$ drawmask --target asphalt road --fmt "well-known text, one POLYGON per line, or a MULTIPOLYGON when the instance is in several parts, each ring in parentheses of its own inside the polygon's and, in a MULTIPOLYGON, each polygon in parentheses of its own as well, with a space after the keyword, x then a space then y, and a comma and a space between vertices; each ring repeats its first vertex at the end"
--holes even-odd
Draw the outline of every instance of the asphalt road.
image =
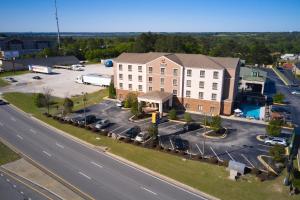
POLYGON ((30 157, 37 162, 75 186, 84 192, 90 195, 96 199, 115 200, 131 200, 138 199, 149 200, 153 199, 174 200, 184 200, 205 199, 205 198, 179 187, 178 187, 126 164, 122 163, 107 155, 93 150, 68 138, 65 137, 51 129, 47 128, 36 121, 20 113, 7 105, 0 106, 0 137, 8 142, 30 157))

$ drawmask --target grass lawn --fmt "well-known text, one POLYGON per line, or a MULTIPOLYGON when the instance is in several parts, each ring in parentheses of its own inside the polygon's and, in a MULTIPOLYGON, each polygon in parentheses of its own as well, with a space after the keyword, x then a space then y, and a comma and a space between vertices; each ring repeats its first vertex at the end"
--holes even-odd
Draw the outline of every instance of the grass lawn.
POLYGON ((20 156, 16 153, 7 147, 7 146, 0 142, 0 165, 2 165, 16 160, 20 158, 20 156))
POLYGON ((3 79, 1 78, 9 76, 21 75, 26 73, 30 73, 29 72, 28 70, 24 71, 26 70, 22 71, 24 70, 20 71, 16 71, 15 73, 12 71, 1 72, 0 75, 0 87, 3 87, 9 85, 9 83, 3 79))
POLYGON ((123 157, 129 160, 155 171, 184 183, 207 193, 223 199, 257 200, 260 199, 274 200, 299 199, 299 196, 294 196, 290 197, 288 194, 288 188, 284 187, 282 184, 284 176, 283 175, 272 181, 259 182, 253 175, 248 175, 236 182, 228 179, 229 172, 223 167, 201 162, 189 160, 183 161, 180 157, 149 149, 142 148, 137 146, 120 142, 107 137, 96 135, 89 131, 66 124, 62 124, 50 118, 48 118, 42 115, 40 109, 36 108, 33 101, 33 94, 12 93, 8 93, 3 96, 8 101, 28 113, 32 113, 36 117, 43 121, 72 135, 96 145, 108 147, 110 152, 123 157), (100 140, 96 140, 96 137, 100 137, 100 140))

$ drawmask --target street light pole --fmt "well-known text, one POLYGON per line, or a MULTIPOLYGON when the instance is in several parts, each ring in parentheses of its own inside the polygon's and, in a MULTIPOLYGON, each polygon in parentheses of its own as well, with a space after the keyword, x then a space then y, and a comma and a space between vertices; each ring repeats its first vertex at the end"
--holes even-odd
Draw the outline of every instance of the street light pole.
MULTIPOLYGON (((203 141, 203 145, 202 149, 203 153, 203 157, 204 157, 205 151, 205 141, 206 137, 204 136, 202 137, 204 137, 203 141)), ((204 123, 205 128, 204 126, 205 130, 204 135, 206 133, 206 129, 207 123, 206 113, 204 113, 204 119, 205 125, 204 123)))
POLYGON ((86 93, 81 93, 83 94, 83 98, 84 110, 85 126, 86 126, 86 99, 87 101, 86 97, 86 93))

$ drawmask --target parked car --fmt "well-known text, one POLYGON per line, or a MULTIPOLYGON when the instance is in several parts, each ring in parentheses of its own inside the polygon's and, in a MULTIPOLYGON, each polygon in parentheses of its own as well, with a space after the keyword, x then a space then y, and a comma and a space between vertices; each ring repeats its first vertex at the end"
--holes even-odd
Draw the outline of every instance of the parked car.
POLYGON ((287 143, 285 139, 284 138, 274 137, 269 137, 265 139, 264 142, 265 144, 270 145, 276 145, 276 144, 278 145, 287 146, 287 143))
POLYGON ((116 104, 117 107, 123 107, 124 105, 124 101, 118 101, 116 104))
POLYGON ((291 94, 296 95, 300 95, 300 90, 293 90, 291 93, 291 94))
POLYGON ((12 83, 15 82, 17 82, 17 80, 11 77, 6 77, 5 80, 12 83))
POLYGON ((33 77, 32 78, 32 79, 39 80, 43 79, 39 76, 35 76, 33 77))
POLYGON ((79 124, 78 123, 78 122, 84 120, 84 117, 78 116, 80 117, 74 117, 70 119, 71 122, 79 124))
POLYGON ((187 123, 186 125, 185 123, 183 127, 184 131, 184 132, 193 131, 199 129, 201 127, 200 124, 196 123, 187 123))
POLYGON ((183 139, 179 137, 175 137, 172 139, 173 145, 176 150, 185 151, 189 149, 189 143, 188 141, 183 139))
POLYGON ((92 124, 93 123, 97 120, 95 115, 87 115, 85 119, 84 116, 82 119, 78 120, 77 124, 78 123, 80 125, 85 125, 86 122, 86 125, 92 124))
POLYGON ((107 119, 101 119, 97 121, 93 124, 94 127, 98 129, 102 129, 108 127, 110 123, 111 122, 107 119))
POLYGON ((135 126, 131 128, 125 132, 119 135, 119 138, 124 138, 133 139, 141 132, 141 128, 139 126, 135 126))
POLYGON ((0 99, 0 105, 6 105, 8 103, 4 101, 5 100, 0 99))
POLYGON ((135 141, 139 142, 143 142, 150 138, 150 136, 149 132, 145 131, 140 132, 135 138, 135 141))

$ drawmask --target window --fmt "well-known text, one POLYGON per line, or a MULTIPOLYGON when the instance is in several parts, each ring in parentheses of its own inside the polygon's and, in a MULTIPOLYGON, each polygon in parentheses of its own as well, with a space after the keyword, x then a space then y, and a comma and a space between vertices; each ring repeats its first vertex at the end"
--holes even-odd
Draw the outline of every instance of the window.
POLYGON ((217 94, 212 93, 211 100, 216 100, 217 96, 217 94))
POLYGON ((199 83, 199 88, 204 88, 204 83, 205 82, 201 81, 199 83))
POLYGON ((218 83, 213 83, 212 88, 213 90, 217 90, 218 88, 218 83))
POLYGON ((173 79, 173 86, 177 86, 177 79, 173 79))
POLYGON ((177 90, 173 90, 173 95, 176 96, 177 96, 177 90))
POLYGON ((191 80, 187 80, 186 83, 186 87, 191 87, 191 80))
POLYGON ((164 92, 164 88, 160 88, 160 91, 163 92, 164 92))
POLYGON ((214 113, 215 111, 215 107, 210 107, 210 113, 214 113))
POLYGON ((142 76, 138 76, 138 81, 141 82, 142 82, 142 76))
POLYGON ((205 71, 204 70, 200 70, 200 78, 205 78, 205 71))
POLYGON ((132 90, 132 84, 128 84, 128 89, 131 90, 132 90))
POLYGON ((141 91, 142 91, 142 85, 138 85, 138 90, 141 91))
POLYGON ((178 76, 178 69, 173 69, 173 74, 174 76, 178 76))
POLYGON ((142 66, 138 66, 138 72, 142 72, 142 66))
POLYGON ((165 73, 165 68, 161 68, 160 71, 161 71, 161 75, 164 75, 165 73))
POLYGON ((214 71, 213 73, 213 77, 214 79, 218 79, 219 73, 218 71, 214 71))
POLYGON ((163 85, 164 85, 164 78, 161 78, 160 80, 160 84, 163 85))
POLYGON ((186 92, 186 97, 188 97, 189 98, 191 94, 191 93, 188 89, 186 92))
POLYGON ((148 90, 151 91, 152 91, 152 87, 149 87, 148 90))
POLYGON ((122 71, 123 69, 123 68, 122 64, 119 64, 119 71, 122 71))
POLYGON ((202 105, 198 105, 198 111, 202 112, 203 110, 203 106, 202 105))
POLYGON ((151 83, 152 83, 153 77, 148 77, 148 82, 151 83))
POLYGON ((123 83, 119 83, 119 88, 122 89, 123 89, 123 83))
POLYGON ((128 75, 128 80, 131 81, 132 81, 132 75, 128 75))
POLYGON ((119 74, 119 79, 122 80, 123 80, 123 74, 119 74))
POLYGON ((203 92, 199 92, 198 97, 199 99, 203 99, 203 95, 204 97, 203 92))
POLYGON ((187 102, 185 105, 186 110, 187 109, 191 108, 190 107, 190 106, 187 102))
POLYGON ((148 69, 148 73, 152 73, 153 69, 154 68, 150 67, 148 69))
POLYGON ((192 70, 187 70, 187 76, 190 77, 192 76, 192 70))
POLYGON ((128 71, 131 72, 132 70, 132 65, 128 65, 128 71))

